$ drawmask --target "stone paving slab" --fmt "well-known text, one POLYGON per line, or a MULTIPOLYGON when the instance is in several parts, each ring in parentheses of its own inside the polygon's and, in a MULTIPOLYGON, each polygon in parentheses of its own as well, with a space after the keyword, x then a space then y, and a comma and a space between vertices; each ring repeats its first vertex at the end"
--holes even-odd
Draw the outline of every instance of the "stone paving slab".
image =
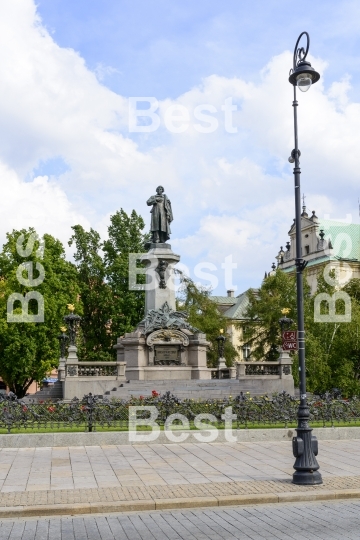
POLYGON ((126 488, 113 488, 66 490, 48 490, 32 492, 21 491, 0 494, 0 507, 48 505, 87 503, 103 503, 123 501, 149 501, 194 498, 215 497, 215 498, 245 495, 280 494, 330 491, 353 490, 354 494, 358 489, 360 497, 360 476, 354 477, 337 477, 325 479, 323 485, 305 487, 292 484, 290 479, 281 481, 230 482, 226 483, 198 484, 194 486, 183 485, 179 486, 154 486, 126 488))
POLYGON ((310 487, 296 486, 291 483, 294 461, 290 444, 284 442, 187 444, 58 448, 0 449, 0 517, 18 516, 107 512, 212 506, 273 502, 360 497, 360 440, 322 442, 318 457, 324 481, 323 485, 310 487))
POLYGON ((328 502, 280 504, 268 506, 261 504, 244 507, 231 506, 219 508, 199 508, 155 511, 103 514, 83 516, 54 516, 43 518, 36 516, 25 519, 0 519, 0 540, 160 540, 309 540, 359 540, 360 515, 360 501, 328 501, 328 502))
MULTIPOLYGON (((294 461, 290 442, 259 442, 257 443, 211 443, 156 445, 132 445, 49 448, 22 448, 0 449, 0 493, 57 490, 83 490, 91 489, 159 486, 160 487, 185 485, 194 486, 201 484, 278 480, 288 480, 292 478, 294 461)), ((360 476, 360 440, 349 440, 345 441, 321 441, 318 457, 323 477, 360 476)))

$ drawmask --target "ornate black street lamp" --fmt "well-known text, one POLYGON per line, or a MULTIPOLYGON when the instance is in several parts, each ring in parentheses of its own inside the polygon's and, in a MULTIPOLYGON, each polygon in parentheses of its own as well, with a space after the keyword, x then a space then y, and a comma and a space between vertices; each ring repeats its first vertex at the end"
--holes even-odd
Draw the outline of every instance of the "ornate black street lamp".
POLYGON ((295 197, 296 255, 295 262, 296 268, 297 302, 298 344, 300 389, 300 403, 297 416, 298 417, 297 436, 293 438, 293 452, 296 459, 294 465, 293 483, 302 485, 322 484, 322 477, 318 470, 319 466, 315 456, 318 452, 317 438, 312 435, 312 429, 308 423, 310 415, 307 403, 306 388, 304 319, 303 296, 303 271, 307 263, 302 259, 301 222, 300 164, 299 159, 301 154, 298 145, 298 136, 296 87, 304 93, 321 78, 320 76, 306 59, 309 50, 310 40, 308 32, 302 32, 296 43, 293 58, 293 67, 290 71, 289 81, 293 86, 294 98, 293 102, 294 120, 294 132, 295 146, 289 159, 289 163, 295 163, 294 169, 295 197), (298 46, 303 36, 306 36, 306 48, 298 46))
POLYGON ((288 329, 293 323, 293 320, 285 316, 281 318, 280 318, 278 322, 279 322, 281 329, 281 335, 283 334, 284 330, 288 329))
POLYGON ((283 308, 281 311, 281 312, 283 316, 279 319, 278 323, 279 322, 281 330, 281 335, 282 335, 284 331, 290 328, 294 321, 286 315, 290 312, 290 308, 283 308))
POLYGON ((223 330, 221 328, 220 333, 220 334, 216 339, 216 340, 218 343, 218 352, 219 360, 224 357, 224 350, 226 338, 223 334, 223 330))
POLYGON ((63 317, 63 319, 67 325, 68 327, 69 334, 70 346, 75 346, 75 343, 77 330, 80 324, 81 318, 81 317, 72 312, 76 309, 75 308, 72 304, 68 304, 68 308, 70 312, 71 313, 63 317))
POLYGON ((59 342, 60 346, 60 352, 61 358, 65 358, 67 343, 67 342, 69 339, 69 338, 65 332, 66 332, 66 327, 61 327, 61 330, 62 332, 58 337, 59 342))

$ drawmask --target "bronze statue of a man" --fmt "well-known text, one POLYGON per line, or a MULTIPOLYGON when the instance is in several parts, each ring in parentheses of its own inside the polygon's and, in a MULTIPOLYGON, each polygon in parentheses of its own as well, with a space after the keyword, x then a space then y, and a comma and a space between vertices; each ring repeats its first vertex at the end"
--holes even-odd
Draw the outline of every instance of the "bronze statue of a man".
POLYGON ((171 231, 170 224, 173 220, 172 210, 170 201, 164 192, 164 188, 162 186, 158 186, 156 190, 156 195, 150 197, 147 201, 147 206, 152 206, 151 213, 151 225, 150 229, 152 234, 152 243, 165 243, 170 237, 171 231))

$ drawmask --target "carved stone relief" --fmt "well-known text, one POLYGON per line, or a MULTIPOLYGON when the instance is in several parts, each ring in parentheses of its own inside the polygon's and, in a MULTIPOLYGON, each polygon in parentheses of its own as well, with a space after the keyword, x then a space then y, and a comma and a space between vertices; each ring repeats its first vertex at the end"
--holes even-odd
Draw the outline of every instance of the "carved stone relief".
POLYGON ((162 342, 167 344, 172 342, 173 343, 180 344, 184 346, 189 346, 189 339, 187 335, 182 332, 177 330, 167 329, 162 329, 154 332, 150 334, 147 338, 146 342, 148 346, 153 346, 154 343, 162 342))

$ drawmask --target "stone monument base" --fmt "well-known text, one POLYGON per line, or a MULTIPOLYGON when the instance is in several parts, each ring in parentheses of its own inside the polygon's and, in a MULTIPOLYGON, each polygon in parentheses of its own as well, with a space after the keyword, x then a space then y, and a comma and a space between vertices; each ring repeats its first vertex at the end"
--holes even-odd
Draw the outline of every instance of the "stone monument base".
POLYGON ((176 370, 166 367, 157 368, 152 367, 136 368, 131 368, 126 371, 126 376, 128 380, 133 381, 151 381, 174 380, 190 380, 192 368, 184 366, 176 367, 176 370))
POLYGON ((140 327, 132 333, 128 333, 123 337, 118 339, 114 348, 117 350, 117 362, 126 364, 126 379, 132 381, 190 380, 195 379, 209 380, 213 370, 207 367, 206 356, 208 344, 205 334, 199 333, 194 334, 188 330, 160 329, 152 332, 146 337, 140 327))
POLYGON ((59 380, 62 384, 63 394, 63 399, 67 400, 71 400, 75 397, 81 398, 90 392, 94 395, 105 395, 116 389, 122 383, 126 382, 124 362, 79 362, 77 355, 77 347, 70 345, 67 359, 61 357, 58 374, 59 380))

